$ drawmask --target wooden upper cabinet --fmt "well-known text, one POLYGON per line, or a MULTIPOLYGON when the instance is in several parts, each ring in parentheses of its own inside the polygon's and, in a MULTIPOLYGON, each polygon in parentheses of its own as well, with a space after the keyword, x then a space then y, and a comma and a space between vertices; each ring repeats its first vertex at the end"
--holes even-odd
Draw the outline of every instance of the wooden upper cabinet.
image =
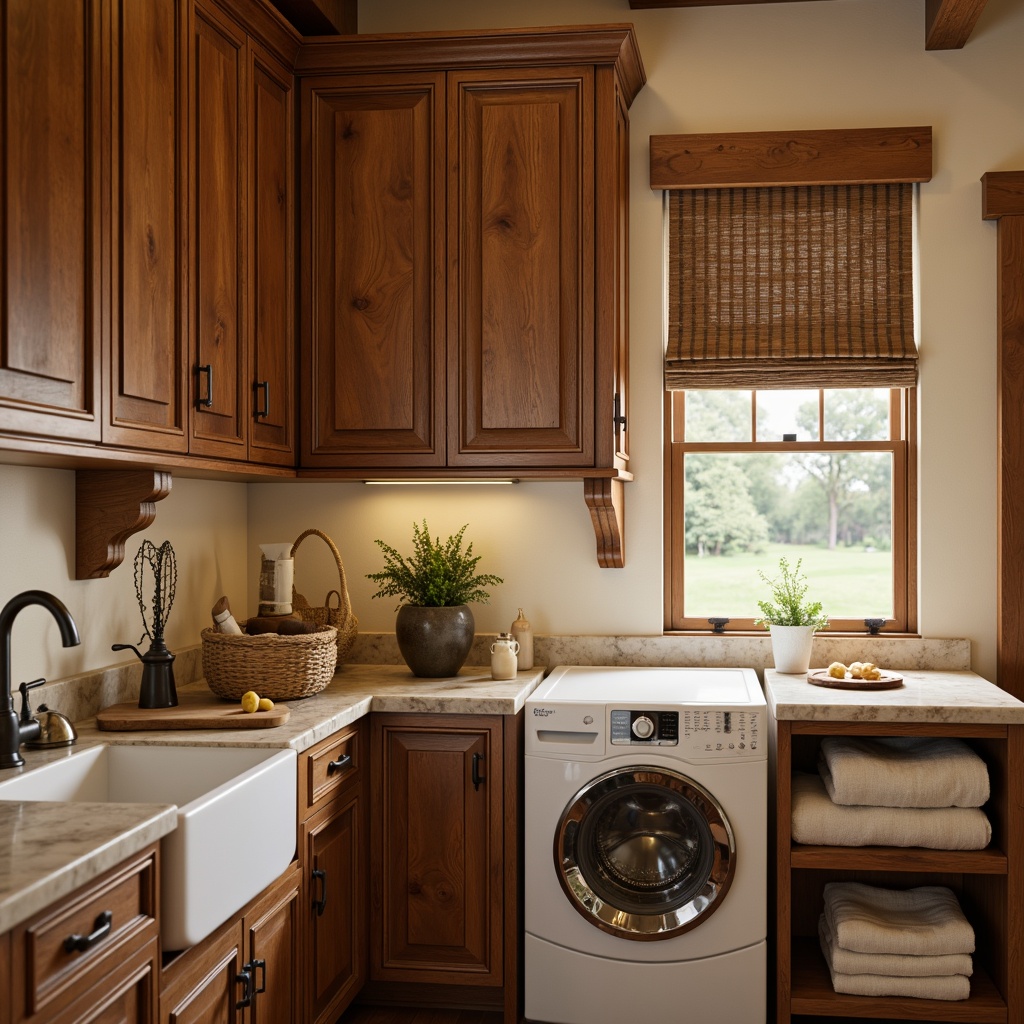
POLYGON ((561 68, 554 71, 523 70, 454 72, 449 78, 448 405, 448 465, 594 465, 593 188, 593 69, 561 68))
POLYGON ((302 342, 304 393, 302 463, 311 466, 438 466, 444 464, 444 77, 441 73, 317 77, 302 82, 302 149, 305 156, 302 214, 306 265, 302 296, 302 342))
POLYGON ((4 279, 0 284, 0 429, 48 437, 95 441, 100 439, 101 281, 101 13, 97 0, 71 0, 58 4, 26 0, 7 0, 0 8, 4 56, 0 86, 0 189, 0 244, 4 279))
POLYGON ((182 104, 185 82, 186 38, 190 0, 112 0, 112 74, 111 99, 117 140, 111 163, 111 276, 110 357, 105 370, 103 442, 177 452, 187 451, 187 366, 184 329, 185 163, 181 156, 186 142, 182 104))
POLYGON ((250 41, 249 90, 249 213, 248 262, 250 274, 248 317, 252 364, 250 436, 250 460, 293 466, 295 458, 295 429, 294 182, 293 75, 266 51, 250 41))
POLYGON ((192 436, 191 453, 245 459, 249 395, 243 391, 248 380, 248 363, 243 341, 246 328, 245 313, 244 181, 246 72, 246 33, 212 7, 195 4, 189 92, 192 195, 190 271, 191 396, 192 436))

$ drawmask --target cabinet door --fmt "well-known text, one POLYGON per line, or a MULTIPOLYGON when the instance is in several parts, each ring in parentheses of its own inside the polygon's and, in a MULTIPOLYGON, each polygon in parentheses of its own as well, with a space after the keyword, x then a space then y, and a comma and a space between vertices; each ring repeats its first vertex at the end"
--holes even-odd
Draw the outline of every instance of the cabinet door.
POLYGON ((241 978, 243 959, 242 929, 239 921, 234 920, 204 940, 201 946, 183 953, 180 962, 164 972, 160 998, 160 1024, 235 1024, 242 1020, 242 1011, 237 1004, 242 1000, 244 988, 241 978))
POLYGON ((301 874, 297 865, 270 888, 247 912, 244 920, 246 963, 253 965, 254 987, 259 990, 253 999, 249 1017, 250 1024, 276 1024, 280 1022, 301 1020, 302 986, 300 939, 302 925, 301 874))
POLYGON ((180 453, 187 449, 187 397, 184 306, 185 204, 184 117, 181 100, 184 95, 188 0, 112 0, 112 59, 113 151, 111 163, 110 355, 106 367, 104 442, 180 453))
POLYGON ((366 902, 365 897, 366 865, 365 803, 358 789, 349 791, 311 819, 304 827, 307 866, 308 966, 306 977, 308 1018, 311 1023, 332 1022, 342 1013, 363 985, 366 974, 366 902))
POLYGON ((371 852, 371 978, 375 981, 410 981, 481 986, 502 984, 503 860, 503 805, 502 726, 500 717, 418 715, 375 715, 372 726, 371 812, 373 816, 371 852))
POLYGON ((590 466, 594 461, 594 382, 593 69, 568 67, 555 73, 527 70, 454 72, 449 79, 449 159, 448 465, 590 466))
POLYGON ((9 934, 0 935, 0 1024, 9 1024, 11 1017, 11 1007, 12 993, 10 963, 10 938, 9 934))
MULTIPOLYGON (((157 993, 159 972, 157 943, 154 939, 141 953, 118 963, 100 983, 83 995, 63 1013, 45 1017, 47 1024, 151 1024, 157 1020, 157 993)), ((29 1018, 34 1023, 38 1018, 29 1018)))
POLYGON ((255 43, 250 42, 248 191, 250 288, 249 311, 252 381, 249 457, 251 461, 287 465, 294 465, 294 371, 295 355, 294 266, 293 78, 289 72, 255 43))
POLYGON ((444 464, 444 79, 442 74, 392 75, 308 79, 302 84, 302 150, 306 157, 302 212, 303 246, 309 269, 303 280, 302 352, 304 373, 302 464, 312 466, 435 466, 444 464))
POLYGON ((245 459, 249 397, 242 389, 248 385, 248 367, 244 346, 244 259, 243 156, 246 151, 245 122, 245 33, 211 8, 198 4, 195 8, 190 85, 190 130, 192 194, 190 280, 191 284, 192 428, 191 453, 245 459))
POLYGON ((101 114, 100 3, 96 0, 69 0, 60 4, 26 0, 8 0, 0 6, 0 38, 4 50, 0 87, 0 234, 3 275, 0 287, 0 430, 93 441, 100 438, 99 398, 101 307, 100 229, 101 190, 100 171, 101 114))

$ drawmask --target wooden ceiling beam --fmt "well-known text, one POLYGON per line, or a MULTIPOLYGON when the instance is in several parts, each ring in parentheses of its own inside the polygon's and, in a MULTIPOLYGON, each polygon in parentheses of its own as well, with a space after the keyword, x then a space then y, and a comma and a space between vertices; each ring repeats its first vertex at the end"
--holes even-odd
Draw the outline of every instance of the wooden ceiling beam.
POLYGON ((958 49, 963 47, 969 38, 988 0, 926 0, 926 50, 958 49))

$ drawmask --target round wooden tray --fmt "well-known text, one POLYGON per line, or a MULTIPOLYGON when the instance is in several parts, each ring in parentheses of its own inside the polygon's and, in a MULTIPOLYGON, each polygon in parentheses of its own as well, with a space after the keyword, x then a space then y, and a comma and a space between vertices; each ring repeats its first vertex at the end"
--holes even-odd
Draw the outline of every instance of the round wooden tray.
POLYGON ((811 684, 829 688, 870 691, 892 689, 904 686, 903 677, 892 672, 882 671, 879 680, 866 680, 850 678, 840 679, 828 675, 827 669, 810 670, 807 675, 807 681, 811 684))

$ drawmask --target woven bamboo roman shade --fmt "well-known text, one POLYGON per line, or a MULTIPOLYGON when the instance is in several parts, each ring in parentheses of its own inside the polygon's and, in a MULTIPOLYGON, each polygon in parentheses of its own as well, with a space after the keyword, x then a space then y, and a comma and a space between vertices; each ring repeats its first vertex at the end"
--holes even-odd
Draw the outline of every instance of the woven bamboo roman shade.
POLYGON ((668 191, 669 234, 668 331, 664 385, 669 389, 869 387, 914 386, 917 376, 917 352, 914 341, 912 223, 912 184, 878 184, 686 189, 668 191))

